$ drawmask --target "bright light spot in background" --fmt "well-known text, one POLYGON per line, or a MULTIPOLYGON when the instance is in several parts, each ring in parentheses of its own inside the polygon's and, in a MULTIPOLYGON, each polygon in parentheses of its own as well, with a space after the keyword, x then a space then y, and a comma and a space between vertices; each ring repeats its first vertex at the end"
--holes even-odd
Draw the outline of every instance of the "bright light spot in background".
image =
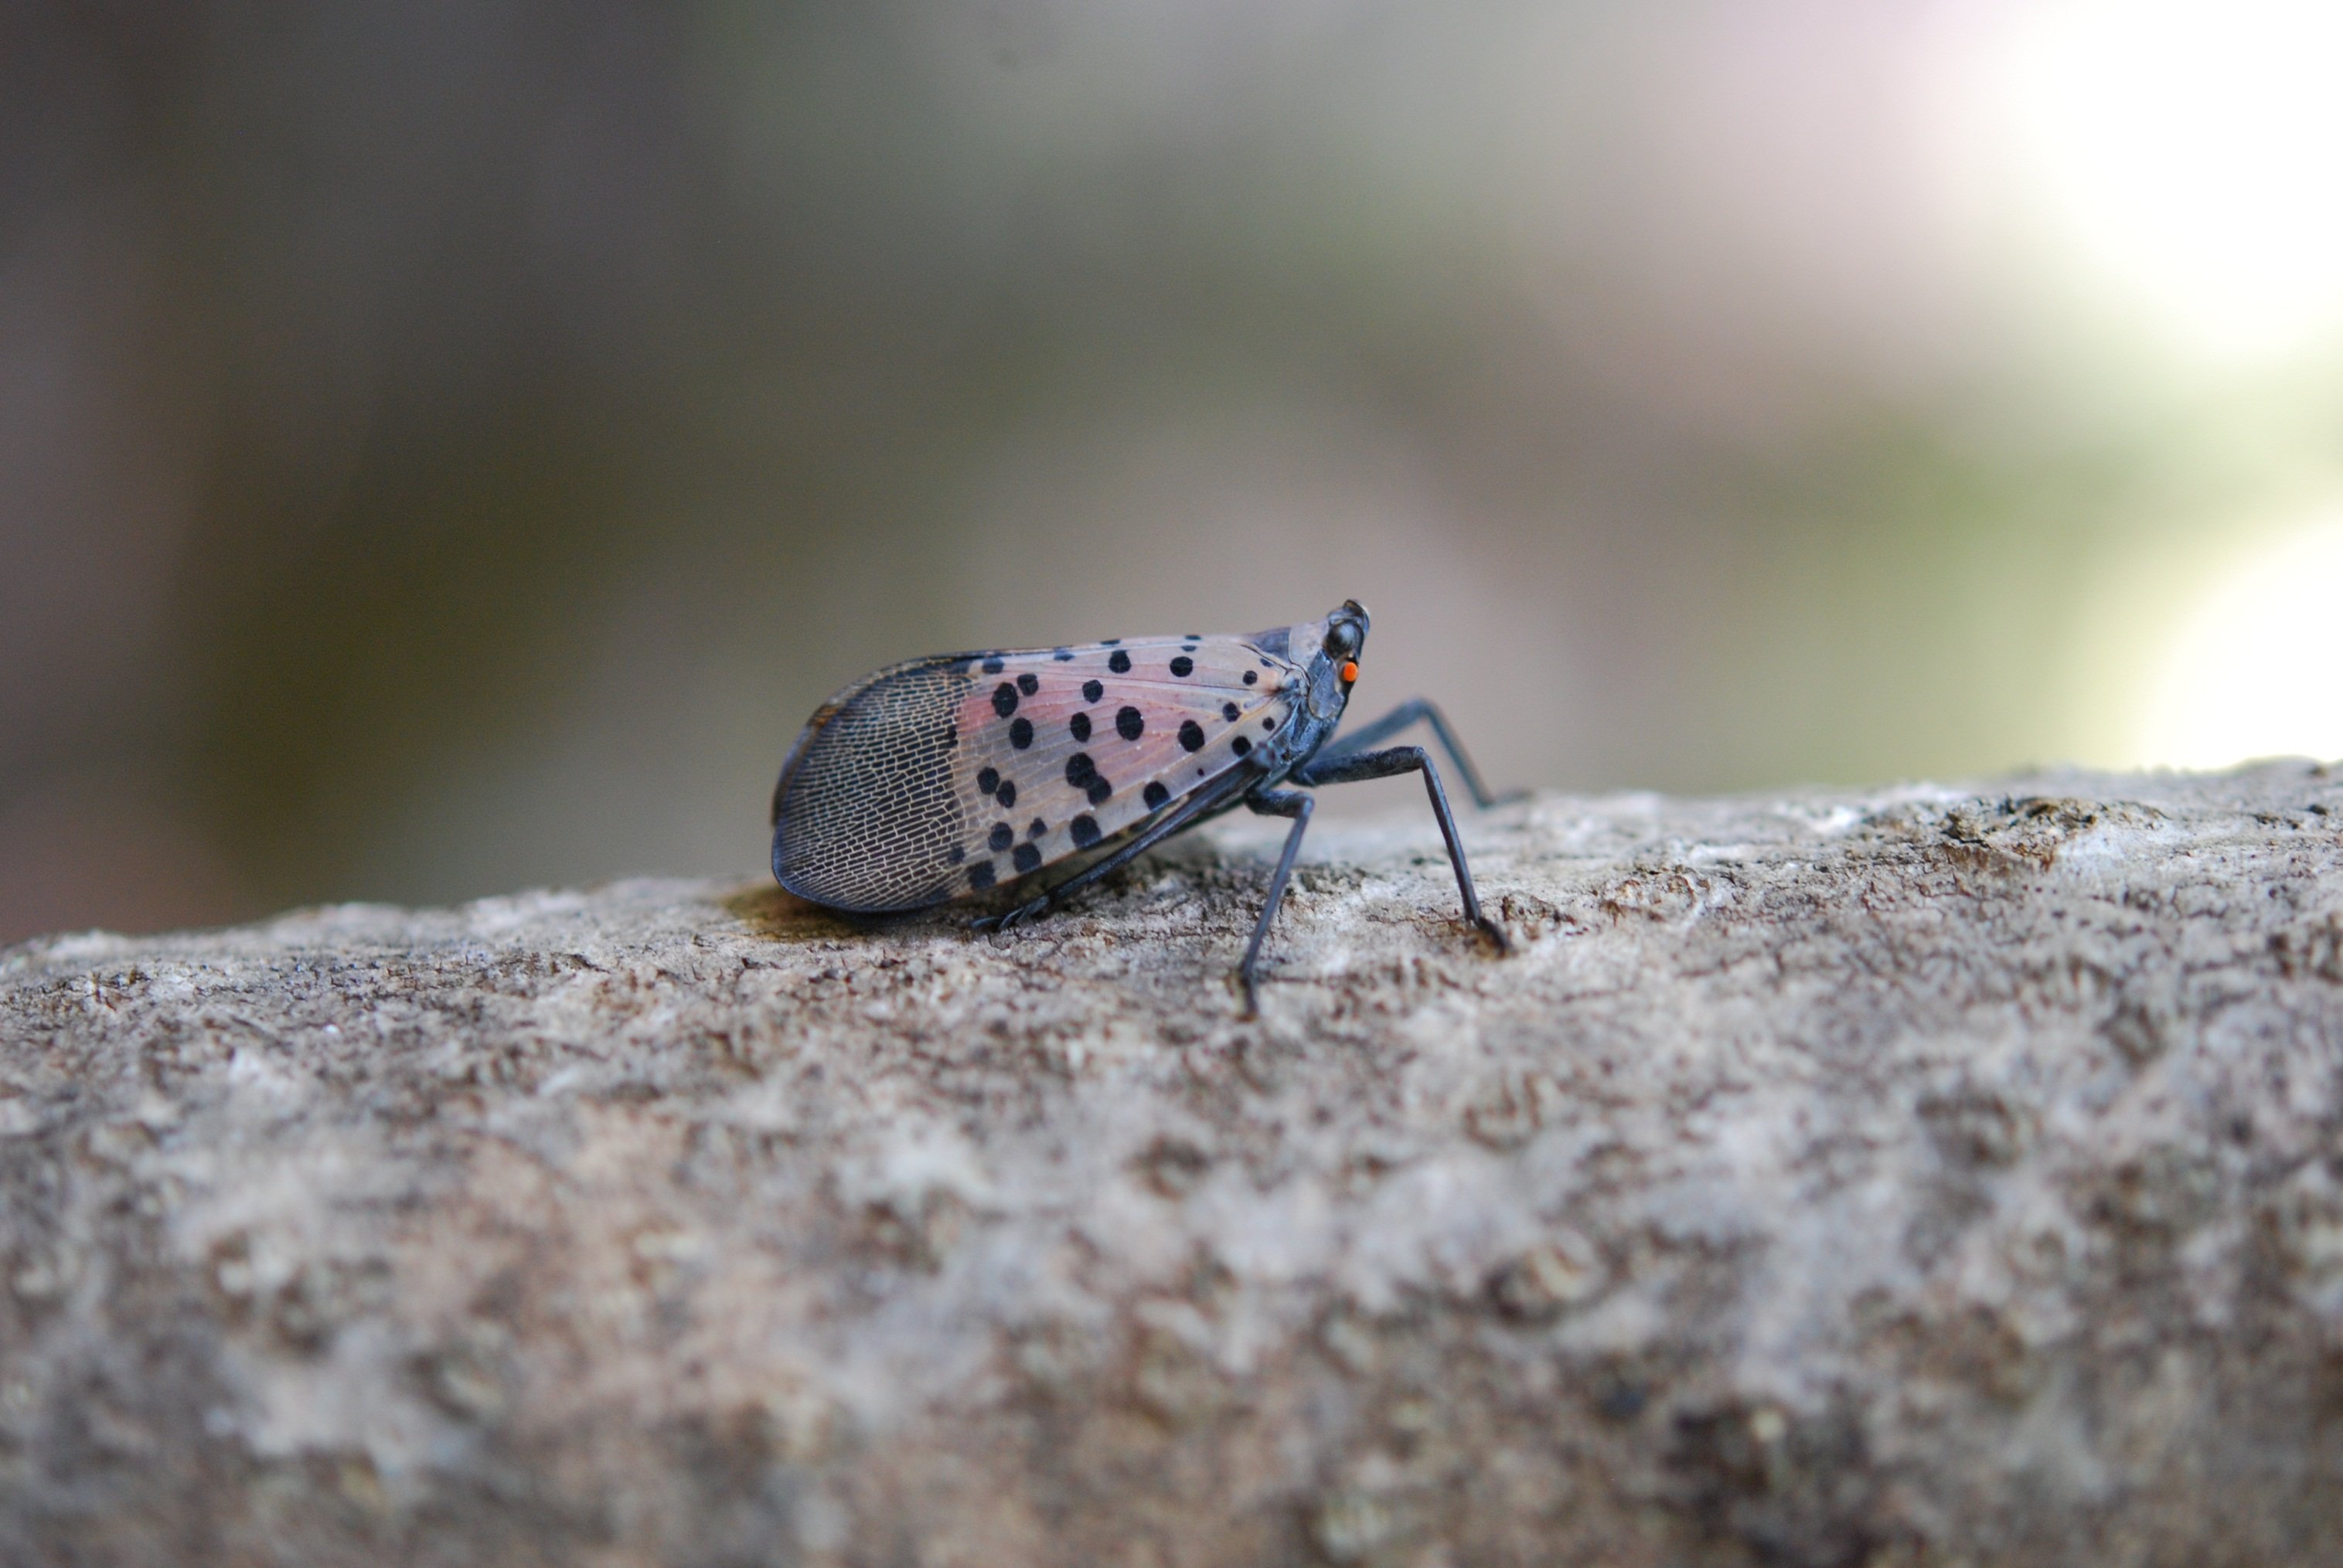
POLYGON ((2330 759, 2343 756, 2343 515, 2284 537, 2216 576, 2157 656, 2137 722, 2131 749, 2141 763, 2204 768, 2227 766, 2255 757, 2292 754, 2330 759))
POLYGON ((2025 173, 2087 256, 2113 280, 2209 349, 2250 357, 2298 350, 2343 323, 2343 5, 2335 0, 2075 0, 2066 5, 2018 7, 2004 70, 2005 107, 2025 173))

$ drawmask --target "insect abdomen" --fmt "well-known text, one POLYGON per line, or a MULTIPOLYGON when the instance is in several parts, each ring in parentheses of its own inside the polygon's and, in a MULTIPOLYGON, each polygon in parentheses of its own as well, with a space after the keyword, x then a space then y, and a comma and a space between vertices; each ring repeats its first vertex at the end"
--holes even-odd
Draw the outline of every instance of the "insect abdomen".
POLYGON ((799 896, 840 910, 874 913, 920 909, 956 896, 950 857, 966 831, 965 810, 953 788, 956 717, 973 683, 967 675, 935 662, 882 673, 836 699, 807 727, 776 789, 773 869, 779 883, 799 896))

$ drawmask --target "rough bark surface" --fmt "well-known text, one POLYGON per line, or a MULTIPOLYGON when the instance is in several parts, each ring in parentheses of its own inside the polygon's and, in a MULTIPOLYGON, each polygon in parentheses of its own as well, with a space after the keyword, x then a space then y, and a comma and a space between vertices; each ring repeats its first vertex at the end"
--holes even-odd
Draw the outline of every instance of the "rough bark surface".
POLYGON ((1014 941, 970 938, 953 917, 862 931, 761 887, 641 882, 424 911, 334 907, 226 932, 51 938, 0 952, 0 1559, 9 1563, 1112 1564, 2303 1563, 2343 1556, 2343 777, 2295 762, 2217 778, 2053 776, 1997 785, 1716 800, 1536 799, 1468 823, 1482 886, 1517 939, 1500 958, 1465 929, 1428 819, 1322 828, 1275 936, 1260 1020, 1241 1020, 1227 977, 1263 888, 1275 826, 1193 837, 1014 941))

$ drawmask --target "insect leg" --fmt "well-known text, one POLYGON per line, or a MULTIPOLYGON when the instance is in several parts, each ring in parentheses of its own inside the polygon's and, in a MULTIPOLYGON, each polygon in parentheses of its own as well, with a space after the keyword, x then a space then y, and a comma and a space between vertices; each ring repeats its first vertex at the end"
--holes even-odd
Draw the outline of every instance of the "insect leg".
POLYGON ((1484 809, 1524 797, 1528 791, 1518 789, 1493 796, 1439 709, 1425 699, 1407 700, 1385 715, 1334 738, 1318 754, 1320 760, 1335 761, 1362 752, 1420 720, 1426 722, 1459 772, 1478 808, 1484 809))
POLYGON ((1430 800, 1457 879, 1466 918, 1494 940, 1502 951, 1510 946, 1502 926, 1483 913, 1476 894, 1456 825, 1438 774, 1427 752, 1422 747, 1404 747, 1311 761, 1292 773, 1292 781, 1308 787, 1396 776, 1418 770, 1423 775, 1430 800))
POLYGON ((1312 798, 1296 790, 1262 790, 1247 796, 1245 805, 1257 814, 1286 816, 1294 819, 1271 880, 1265 902, 1237 972, 1243 993, 1246 1017, 1256 1013, 1255 967, 1265 939, 1283 896, 1296 856, 1314 808, 1312 798))
POLYGON ((1249 785, 1253 774, 1241 773, 1232 778, 1215 781, 1185 799, 1157 822, 1108 855, 1030 900, 997 916, 981 917, 971 924, 973 930, 1008 930, 1042 915, 1067 896, 1116 870, 1168 837, 1192 824, 1199 817, 1221 807, 1249 785))

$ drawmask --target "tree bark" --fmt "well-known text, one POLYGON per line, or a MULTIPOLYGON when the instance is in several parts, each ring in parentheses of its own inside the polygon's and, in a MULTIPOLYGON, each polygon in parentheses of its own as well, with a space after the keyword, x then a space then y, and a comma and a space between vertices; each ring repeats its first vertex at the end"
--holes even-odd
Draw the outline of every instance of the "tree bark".
POLYGON ((1014 940, 968 936, 962 912, 859 930, 762 886, 641 881, 426 911, 329 907, 226 932, 49 937, 0 956, 0 1558, 13 1563, 1069 1564, 2310 1563, 2343 1558, 2343 776, 2288 762, 2221 777, 2053 775, 1995 785, 1707 800, 1541 798, 1466 821, 1483 896, 1513 934, 1505 956, 1471 932, 1428 817, 1320 826, 1268 950, 1260 1020, 1242 1020, 1230 980, 1283 825, 1233 824, 1179 842, 1014 940))

